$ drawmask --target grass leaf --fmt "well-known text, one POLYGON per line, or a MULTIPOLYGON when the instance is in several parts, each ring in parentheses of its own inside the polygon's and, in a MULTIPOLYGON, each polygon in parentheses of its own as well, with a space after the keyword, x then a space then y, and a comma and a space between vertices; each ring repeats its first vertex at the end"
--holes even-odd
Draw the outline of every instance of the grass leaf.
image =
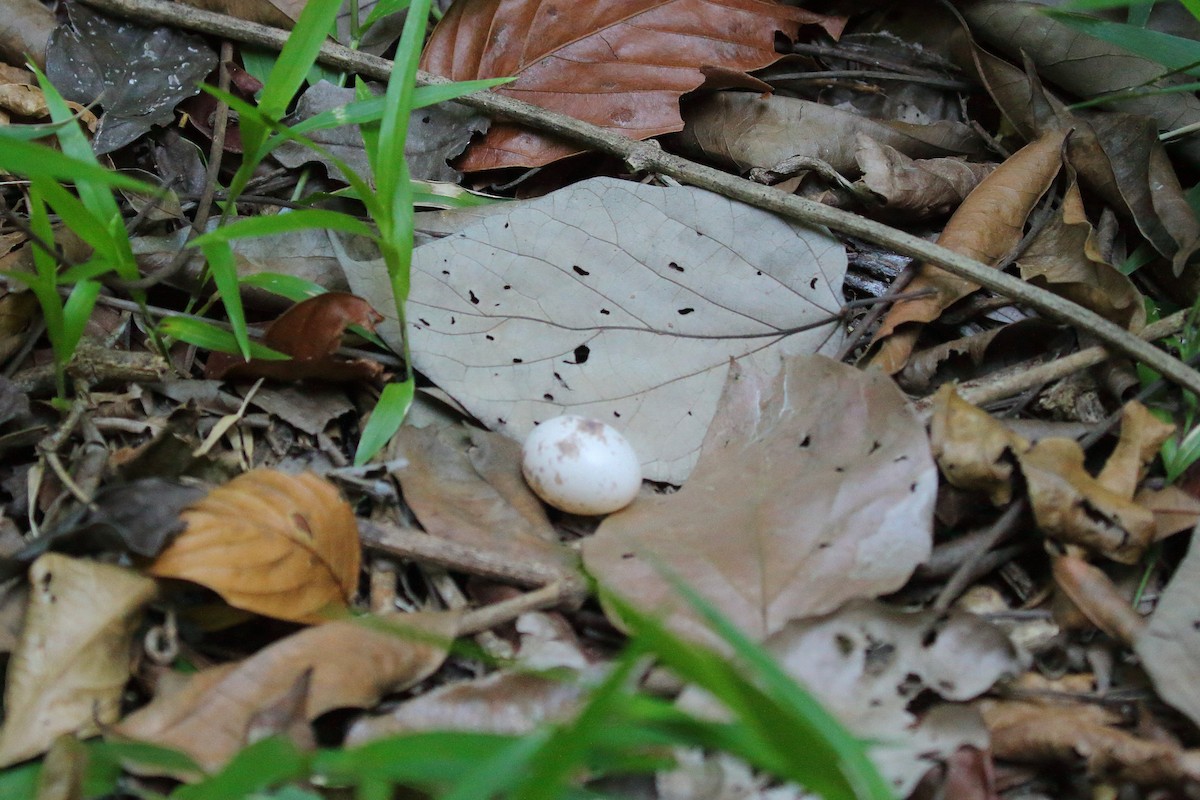
POLYGON ((400 427, 412 403, 415 390, 415 381, 410 376, 408 380, 390 383, 385 386, 362 434, 356 451, 354 461, 356 465, 366 464, 385 446, 400 427))

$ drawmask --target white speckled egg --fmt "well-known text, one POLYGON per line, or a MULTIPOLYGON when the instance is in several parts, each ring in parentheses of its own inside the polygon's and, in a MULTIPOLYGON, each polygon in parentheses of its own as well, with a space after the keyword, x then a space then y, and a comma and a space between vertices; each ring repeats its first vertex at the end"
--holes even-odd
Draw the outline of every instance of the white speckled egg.
POLYGON ((641 487, 640 463, 633 448, 623 435, 603 422, 575 415, 565 415, 546 420, 535 427, 524 443, 522 462, 523 474, 534 492, 548 504, 567 512, 588 515, 600 515, 618 510, 631 502, 641 487))

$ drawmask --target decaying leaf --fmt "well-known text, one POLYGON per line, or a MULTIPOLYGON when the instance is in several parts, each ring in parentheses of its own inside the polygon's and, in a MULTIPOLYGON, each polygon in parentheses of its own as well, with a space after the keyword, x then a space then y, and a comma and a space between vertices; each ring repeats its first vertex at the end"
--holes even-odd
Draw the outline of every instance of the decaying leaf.
MULTIPOLYGON (((938 238, 938 244, 987 264, 995 264, 1012 250, 1020 240, 1025 220, 1061 168, 1062 131, 1052 131, 1016 153, 985 178, 958 208, 938 238)), ((899 371, 909 358, 922 325, 937 319, 946 308, 979 288, 977 284, 924 263, 905 291, 934 290, 932 295, 894 304, 884 318, 872 341, 878 344, 869 363, 883 368, 890 374, 899 371)))
POLYGON ((1152 680, 1156 691, 1164 700, 1184 714, 1196 725, 1200 725, 1200 696, 1195 689, 1200 678, 1200 545, 1194 533, 1188 552, 1178 566, 1141 634, 1134 642, 1134 649, 1152 680))
POLYGON ((1037 524, 1045 534, 1064 542, 1082 545, 1121 563, 1135 563, 1155 536, 1154 513, 1132 501, 1137 481, 1169 431, 1134 400, 1127 404, 1122 426, 1122 441, 1114 452, 1114 463, 1094 478, 1084 467, 1084 451, 1074 439, 1047 437, 1032 444, 1006 428, 1001 422, 958 397, 952 386, 946 385, 935 396, 931 433, 934 453, 947 480, 962 489, 987 492, 995 504, 1002 505, 1012 498, 1013 466, 1017 466, 1025 480, 1028 496, 1037 524))
MULTIPOLYGON (((925 772, 965 744, 985 750, 989 739, 978 711, 960 702, 975 698, 1005 676, 1018 673, 1023 663, 1003 631, 973 615, 956 613, 944 618, 932 611, 905 613, 872 601, 855 601, 826 616, 790 622, 763 643, 786 672, 810 690, 856 737, 880 743, 870 748, 870 756, 899 797, 907 797, 925 772), (937 697, 917 716, 909 706, 923 692, 937 697)), ((679 697, 681 707, 710 717, 721 712, 712 697, 690 687, 679 697)), ((668 795, 681 800, 697 794, 668 795)))
POLYGON ((1174 786, 1182 783, 1195 785, 1200 779, 1200 751, 1183 749, 1174 742, 1142 738, 1116 727, 1113 715, 1101 705, 1081 702, 1067 703, 986 700, 981 703, 981 709, 991 735, 993 751, 998 758, 1024 762, 1050 763, 1061 769, 1068 764, 1083 763, 1091 776, 1106 776, 1150 786, 1174 786))
MULTIPOLYGON (((622 431, 638 451, 646 478, 681 483, 694 465, 733 357, 773 370, 781 355, 812 353, 836 347, 841 328, 832 319, 840 311, 845 249, 828 234, 692 187, 662 188, 597 177, 514 207, 497 209, 453 235, 415 249, 408 312, 410 345, 416 367, 490 428, 522 440, 538 421, 569 412, 602 419, 622 431)), ((377 253, 364 240, 336 239, 352 289, 381 309, 391 308, 391 287, 377 253)), ((385 341, 399 346, 395 318, 391 317, 378 328, 385 341)))
POLYGON ((206 366, 206 377, 228 380, 265 377, 288 381, 307 379, 338 382, 375 379, 382 374, 383 368, 378 362, 361 358, 344 358, 337 354, 347 327, 356 324, 373 332, 375 323, 383 318, 367 301, 352 294, 337 292, 328 292, 299 302, 270 324, 263 336, 263 343, 273 349, 291 356, 287 361, 252 359, 246 361, 237 356, 218 352, 212 353, 206 366))
POLYGON ((1012 498, 1014 468, 1017 456, 1028 449, 1029 442, 1011 431, 984 411, 962 399, 952 385, 946 384, 936 393, 930 428, 931 446, 939 467, 949 483, 961 489, 986 493, 995 506, 1006 505, 1012 498))
POLYGON ((182 514, 188 528, 147 568, 149 573, 158 577, 184 579, 212 589, 231 605, 255 613, 298 622, 321 622, 344 607, 357 588, 361 549, 354 513, 332 484, 313 474, 289 475, 269 469, 256 469, 217 488, 182 514))
POLYGON ((683 148, 708 159, 726 163, 744 172, 754 168, 771 169, 785 160, 799 155, 822 161, 840 173, 849 175, 858 171, 857 136, 863 136, 913 158, 931 158, 964 154, 982 154, 982 144, 977 134, 965 125, 949 122, 924 125, 871 119, 825 105, 787 96, 742 92, 717 92, 686 104, 685 110, 686 127, 680 137, 683 148))
POLYGON ((44 752, 61 733, 76 733, 85 737, 96 733, 99 726, 117 720, 123 690, 129 678, 132 659, 131 642, 143 608, 156 592, 156 582, 127 569, 52 553, 40 557, 30 568, 31 593, 21 640, 8 666, 4 693, 5 719, 0 734, 0 766, 7 766, 44 752))
POLYGON ((563 574, 574 571, 575 556, 560 544, 543 506, 521 477, 520 445, 503 435, 456 426, 430 426, 422 428, 402 427, 393 441, 394 455, 405 459, 408 464, 396 471, 406 502, 428 533, 492 552, 514 561, 534 561, 563 574))
POLYGON ((410 687, 436 670, 445 658, 447 647, 456 634, 459 615, 455 612, 396 614, 372 619, 337 621, 298 632, 263 649, 243 661, 222 665, 194 674, 180 690, 157 698, 113 728, 113 735, 180 749, 208 772, 217 769, 244 746, 251 722, 265 709, 279 702, 306 672, 311 674, 304 715, 310 721, 332 709, 372 707, 383 695, 410 687))
POLYGON ((607 587, 661 614, 674 631, 715 644, 715 637, 662 572, 666 567, 755 639, 763 639, 793 618, 825 613, 854 598, 878 596, 898 588, 929 555, 937 476, 922 426, 892 381, 876 371, 866 373, 819 356, 790 357, 773 380, 740 362, 732 371, 694 474, 678 493, 637 498, 631 506, 606 518, 595 535, 584 542, 584 565, 607 587))
POLYGON ((47 51, 47 76, 65 97, 83 104, 90 104, 99 100, 105 110, 92 145, 97 153, 107 153, 119 149, 150 130, 153 125, 169 126, 174 121, 174 108, 180 101, 199 92, 199 82, 216 67, 216 56, 202 38, 165 27, 148 28, 134 22, 111 19, 93 12, 80 4, 70 4, 71 27, 59 27, 52 36, 47 51))
MULTIPOLYGON (((678 98, 703 84, 705 65, 743 71, 763 67, 779 58, 773 43, 777 30, 794 39, 802 25, 819 25, 836 38, 845 21, 761 0, 620 0, 581 7, 533 0, 475 0, 453 4, 432 34, 422 57, 422 68, 452 80, 513 76, 517 79, 495 91, 640 139, 681 129, 678 98)), ((518 166, 535 167, 578 152, 580 148, 509 124, 497 123, 470 148, 458 167, 470 171, 518 166)))
POLYGON ((855 137, 855 160, 862 174, 859 181, 864 188, 879 196, 887 213, 912 219, 922 219, 944 215, 956 209, 985 176, 993 172, 995 165, 988 163, 973 163, 957 157, 924 158, 920 159, 909 157, 893 146, 884 144, 859 132, 855 137))

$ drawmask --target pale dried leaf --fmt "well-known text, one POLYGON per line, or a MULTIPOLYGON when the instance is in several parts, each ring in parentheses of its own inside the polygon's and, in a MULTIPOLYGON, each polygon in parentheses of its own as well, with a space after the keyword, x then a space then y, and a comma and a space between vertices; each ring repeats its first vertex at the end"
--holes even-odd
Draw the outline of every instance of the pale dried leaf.
POLYGON ((182 514, 188 528, 148 567, 149 574, 192 581, 215 591, 232 606, 257 613, 298 622, 318 622, 345 606, 357 587, 361 551, 354 514, 333 485, 310 472, 294 476, 262 468, 243 475, 218 488, 182 514))
POLYGON ((142 609, 155 595, 156 582, 124 568, 52 553, 40 557, 30 568, 31 589, 26 620, 18 646, 8 666, 5 690, 5 724, 0 733, 0 767, 41 754, 60 734, 94 735, 100 725, 116 721, 123 689, 130 676, 133 637, 142 609))
MULTIPOLYGON (((1001 630, 973 615, 954 612, 946 618, 933 611, 905 613, 872 601, 854 601, 828 616, 790 622, 764 643, 786 672, 803 685, 858 738, 881 743, 869 749, 871 758, 900 798, 907 796, 927 770, 965 744, 985 749, 989 741, 978 712, 960 702, 934 702, 918 716, 908 707, 919 694, 928 692, 944 701, 965 701, 975 698, 1005 676, 1017 674, 1023 666, 1014 647, 1001 630)), ((710 717, 720 713, 714 699, 693 687, 681 694, 681 707, 710 717)))
POLYGON ((630 507, 606 518, 595 535, 584 542, 584 563, 603 585, 656 612, 678 633, 715 643, 715 637, 662 571, 666 567, 752 637, 761 640, 793 618, 828 612, 852 598, 874 597, 899 588, 930 553, 932 517, 937 480, 924 429, 892 381, 878 372, 863 372, 819 356, 789 357, 774 381, 740 362, 731 374, 694 474, 677 494, 639 497, 630 507))
POLYGON ((113 734, 182 750, 208 772, 219 768, 244 746, 252 719, 280 701, 306 672, 312 671, 304 716, 309 721, 332 709, 349 707, 362 708, 373 706, 383 695, 409 687, 435 671, 444 660, 449 643, 456 633, 459 614, 449 612, 387 615, 373 620, 337 621, 298 632, 263 649, 241 662, 220 666, 194 674, 182 690, 154 700, 113 728, 113 734))
MULTIPOLYGON (((780 356, 835 348, 841 334, 836 322, 796 331, 840 313, 845 249, 828 234, 692 187, 662 188, 597 177, 488 216, 453 235, 415 250, 408 313, 409 335, 415 366, 490 428, 522 441, 537 421, 566 413, 595 417, 621 430, 639 453, 646 478, 681 483, 694 465, 733 356, 773 370, 780 356)), ((336 239, 352 289, 384 312, 392 307, 390 283, 375 251, 359 240, 336 239)), ((395 347, 400 344, 394 316, 380 326, 381 335, 395 347)))
POLYGON ((953 386, 948 384, 940 388, 934 398, 930 434, 932 448, 939 467, 949 483, 961 489, 987 493, 993 505, 1004 506, 1012 499, 1015 456, 1028 449, 1030 443, 1011 431, 989 414, 959 397, 953 386))
POLYGON ((855 135, 855 160, 861 173, 860 184, 880 197, 887 213, 913 219, 923 219, 947 214, 956 209, 977 185, 996 168, 994 164, 969 162, 957 157, 925 158, 918 159, 907 156, 891 145, 883 144, 861 132, 855 135))
POLYGON ((1148 624, 1134 643, 1134 648, 1160 697, 1185 715, 1196 725, 1200 725, 1200 694, 1195 690, 1200 678, 1200 544, 1194 533, 1189 549, 1161 596, 1148 624))

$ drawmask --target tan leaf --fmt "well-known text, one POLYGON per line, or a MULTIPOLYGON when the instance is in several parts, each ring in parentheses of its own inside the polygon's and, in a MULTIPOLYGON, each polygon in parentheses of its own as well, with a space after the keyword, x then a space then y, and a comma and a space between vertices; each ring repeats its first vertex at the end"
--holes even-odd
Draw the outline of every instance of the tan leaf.
POLYGON ((1081 612, 1098 628, 1122 643, 1129 644, 1135 641, 1145 625, 1145 620, 1131 607, 1129 598, 1122 594, 1103 571, 1078 556, 1068 554, 1055 556, 1051 560, 1052 574, 1058 587, 1075 606, 1081 612))
POLYGON ((1135 400, 1127 402, 1122 409, 1120 434, 1117 446, 1109 457, 1097 478, 1099 483, 1123 497, 1132 498, 1166 439, 1173 433, 1175 426, 1158 418, 1141 403, 1135 400))
MULTIPOLYGON (((1020 242, 1025 219, 1061 169, 1062 131, 1050 131, 1009 158, 975 188, 950 219, 938 239, 938 244, 986 264, 996 264, 1020 242)), ((873 340, 878 345, 869 363, 881 367, 890 374, 899 371, 907 362, 922 325, 938 318, 947 307, 978 289, 978 284, 923 263, 905 291, 933 290, 933 295, 895 304, 885 317, 873 340)))
POLYGON ((343 608, 356 590, 360 561, 360 546, 354 513, 332 484, 313 474, 289 475, 273 470, 257 469, 240 476, 218 488, 182 514, 188 528, 148 567, 151 575, 192 581, 215 591, 232 606, 268 616, 300 622, 320 622, 331 612, 343 608))
POLYGON ((606 518, 595 535, 584 542, 584 563, 603 585, 661 613, 675 631, 716 644, 715 638, 662 572, 664 567, 696 590, 756 640, 764 638, 793 618, 827 612, 852 598, 877 596, 899 587, 929 554, 936 475, 923 428, 892 381, 878 372, 863 372, 819 356, 787 358, 773 382, 735 362, 694 474, 678 493, 638 498, 630 507, 606 518))
POLYGON ((1062 204, 1049 221, 1022 252, 1017 262, 1022 278, 1036 283, 1123 326, 1135 331, 1139 330, 1146 324, 1143 298, 1130 279, 1102 257, 1095 239, 1095 233, 1084 211, 1083 199, 1073 177, 1074 170, 1069 170, 1072 180, 1065 193, 1062 204))
POLYGON ((1193 529, 1200 521, 1200 499, 1173 484, 1159 490, 1143 489, 1135 496, 1135 502, 1148 509, 1154 514, 1156 528, 1154 540, 1159 541, 1172 535, 1193 529))
POLYGON ((880 197, 886 213, 913 219, 923 219, 947 214, 957 208, 982 180, 996 168, 991 163, 974 163, 953 157, 914 159, 894 147, 858 132, 855 138, 855 159, 861 173, 860 184, 880 197))
POLYGON ((1069 439, 1048 438, 1038 442, 1020 456, 1021 469, 1027 484, 1030 501, 1038 527, 1047 535, 1062 541, 1081 545, 1121 563, 1135 564, 1153 538, 1155 527, 1153 513, 1137 505, 1129 497, 1112 491, 1095 479, 1084 467, 1084 452, 1077 442, 1069 439))
POLYGON ((924 125, 887 120, 876 120, 823 104, 781 95, 763 96, 759 93, 735 92, 716 92, 690 101, 685 107, 686 126, 680 137, 681 146, 691 153, 732 166, 743 172, 756 168, 769 169, 795 156, 817 159, 839 172, 848 174, 857 171, 856 137, 864 136, 914 159, 983 152, 980 137, 966 125, 946 122, 924 125))
MULTIPOLYGON (((614 0, 582 6, 546 4, 540 0, 470 0, 453 4, 430 37, 421 61, 423 69, 453 80, 511 76, 517 79, 495 91, 640 139, 681 129, 678 98, 705 82, 701 67, 712 66, 743 71, 764 67, 779 58, 773 43, 777 30, 794 39, 802 25, 820 25, 836 37, 845 20, 761 0, 614 0)), ((518 166, 536 167, 580 151, 577 146, 499 121, 467 151, 459 166, 466 171, 518 166)))
POLYGON ((930 430, 932 450, 942 473, 953 486, 970 491, 980 491, 988 494, 992 503, 998 506, 1007 504, 1012 498, 1015 457, 1029 448, 1029 443, 984 411, 960 398, 952 385, 946 384, 935 395, 930 430))
POLYGON ((1117 778, 1147 785, 1173 785, 1200 780, 1200 751, 1184 751, 1176 742, 1144 739, 1115 727, 1109 711, 1097 704, 985 700, 981 705, 996 757, 1015 761, 1051 764, 1058 770, 1083 761, 1090 775, 1117 778))
POLYGON ((543 507, 520 475, 520 444, 502 435, 455 426, 431 426, 418 428, 402 427, 394 440, 395 455, 407 459, 407 465, 396 472, 406 501, 428 533, 466 545, 478 547, 516 561, 534 561, 565 574, 575 571, 573 554, 561 545, 543 507))
POLYGON ((196 673, 180 691, 161 697, 124 719, 113 731, 115 735, 180 749, 207 771, 217 770, 244 745, 252 723, 264 711, 278 704, 306 673, 312 671, 304 714, 307 721, 335 708, 374 706, 382 696, 417 683, 437 669, 445 658, 447 645, 457 632, 458 613, 397 614, 373 619, 341 620, 303 630, 267 647, 247 659, 196 673))
POLYGON ((156 582, 124 568, 52 553, 40 557, 29 567, 31 589, 25 626, 18 646, 8 666, 5 690, 5 724, 0 733, 0 767, 43 753, 60 734, 75 733, 85 736, 96 734, 99 725, 116 721, 123 689, 130 676, 132 638, 143 607, 155 596, 156 582))

